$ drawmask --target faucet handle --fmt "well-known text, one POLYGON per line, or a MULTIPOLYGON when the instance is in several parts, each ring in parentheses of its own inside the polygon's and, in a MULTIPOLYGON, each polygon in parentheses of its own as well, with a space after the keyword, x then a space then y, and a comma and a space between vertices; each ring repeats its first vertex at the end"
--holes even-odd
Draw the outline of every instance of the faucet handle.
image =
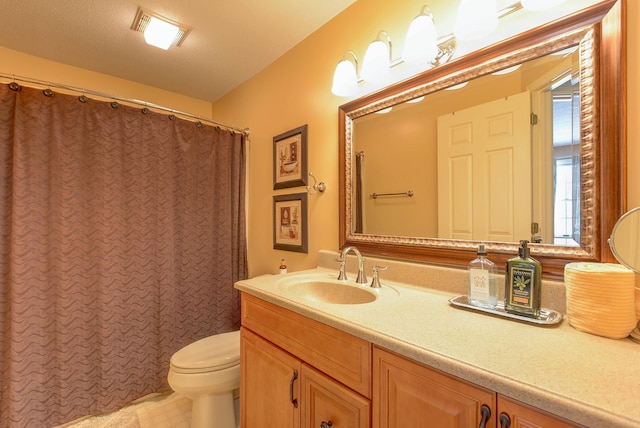
POLYGON ((340 265, 339 274, 337 279, 340 281, 347 281, 348 279, 345 268, 346 268, 346 258, 338 258, 340 259, 336 259, 336 262, 340 263, 340 265))
POLYGON ((372 267, 373 271, 373 275, 372 282, 370 286, 372 288, 381 288, 382 286, 379 279, 379 271, 387 270, 387 266, 381 266, 375 265, 372 267))

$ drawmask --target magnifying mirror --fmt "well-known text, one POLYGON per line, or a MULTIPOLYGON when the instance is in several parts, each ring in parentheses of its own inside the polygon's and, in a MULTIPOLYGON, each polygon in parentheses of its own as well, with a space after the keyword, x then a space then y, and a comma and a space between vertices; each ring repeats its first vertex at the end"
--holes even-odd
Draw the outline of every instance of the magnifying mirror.
MULTIPOLYGON (((637 207, 624 214, 617 222, 614 226, 609 242, 610 247, 614 256, 621 264, 637 273, 640 273, 640 207, 637 207)), ((630 338, 640 344, 640 322, 637 327, 631 332, 630 338)), ((636 287, 636 313, 638 316, 640 309, 640 302, 639 289, 636 287)))
POLYGON ((611 236, 608 241, 613 254, 621 264, 637 273, 640 273, 640 206, 627 212, 618 220, 613 229, 611 236))

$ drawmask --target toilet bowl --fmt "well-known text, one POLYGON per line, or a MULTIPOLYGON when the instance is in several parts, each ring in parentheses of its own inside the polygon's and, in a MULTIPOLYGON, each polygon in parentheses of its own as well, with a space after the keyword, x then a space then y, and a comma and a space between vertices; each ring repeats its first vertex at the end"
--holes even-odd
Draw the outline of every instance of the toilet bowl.
POLYGON ((240 332, 236 331, 207 337, 184 347, 175 353, 170 360, 170 367, 168 375, 168 382, 172 390, 191 399, 193 403, 191 428, 237 428, 234 400, 234 391, 239 388, 240 378, 240 332))

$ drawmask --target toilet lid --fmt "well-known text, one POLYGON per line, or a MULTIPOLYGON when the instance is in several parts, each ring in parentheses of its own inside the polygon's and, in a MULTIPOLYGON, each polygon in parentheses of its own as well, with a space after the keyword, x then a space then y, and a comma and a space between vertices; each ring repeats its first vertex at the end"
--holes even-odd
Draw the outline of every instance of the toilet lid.
POLYGON ((170 362, 174 368, 191 370, 203 372, 210 370, 219 370, 239 364, 240 356, 240 331, 234 331, 232 332, 219 334, 207 337, 199 340, 186 346, 178 351, 171 357, 170 362))

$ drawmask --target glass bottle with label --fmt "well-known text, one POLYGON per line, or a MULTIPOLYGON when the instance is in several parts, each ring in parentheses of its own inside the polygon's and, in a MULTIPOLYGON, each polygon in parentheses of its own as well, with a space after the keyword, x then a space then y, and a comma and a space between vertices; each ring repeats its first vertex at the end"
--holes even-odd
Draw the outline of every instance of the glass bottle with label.
POLYGON ((281 262, 279 268, 279 273, 282 274, 286 274, 288 270, 287 271, 287 267, 285 263, 285 259, 283 258, 282 257, 281 262))
POLYGON ((496 279, 497 269, 495 264, 487 258, 487 253, 484 245, 479 245, 477 253, 477 258, 470 262, 468 267, 469 281, 469 297, 471 305, 487 308, 495 308, 498 300, 498 289, 496 279))
POLYGON ((527 240, 522 240, 518 256, 508 260, 506 264, 505 297, 505 310, 510 313, 536 318, 540 316, 541 298, 541 277, 542 267, 540 262, 530 256, 530 252, 527 240))

